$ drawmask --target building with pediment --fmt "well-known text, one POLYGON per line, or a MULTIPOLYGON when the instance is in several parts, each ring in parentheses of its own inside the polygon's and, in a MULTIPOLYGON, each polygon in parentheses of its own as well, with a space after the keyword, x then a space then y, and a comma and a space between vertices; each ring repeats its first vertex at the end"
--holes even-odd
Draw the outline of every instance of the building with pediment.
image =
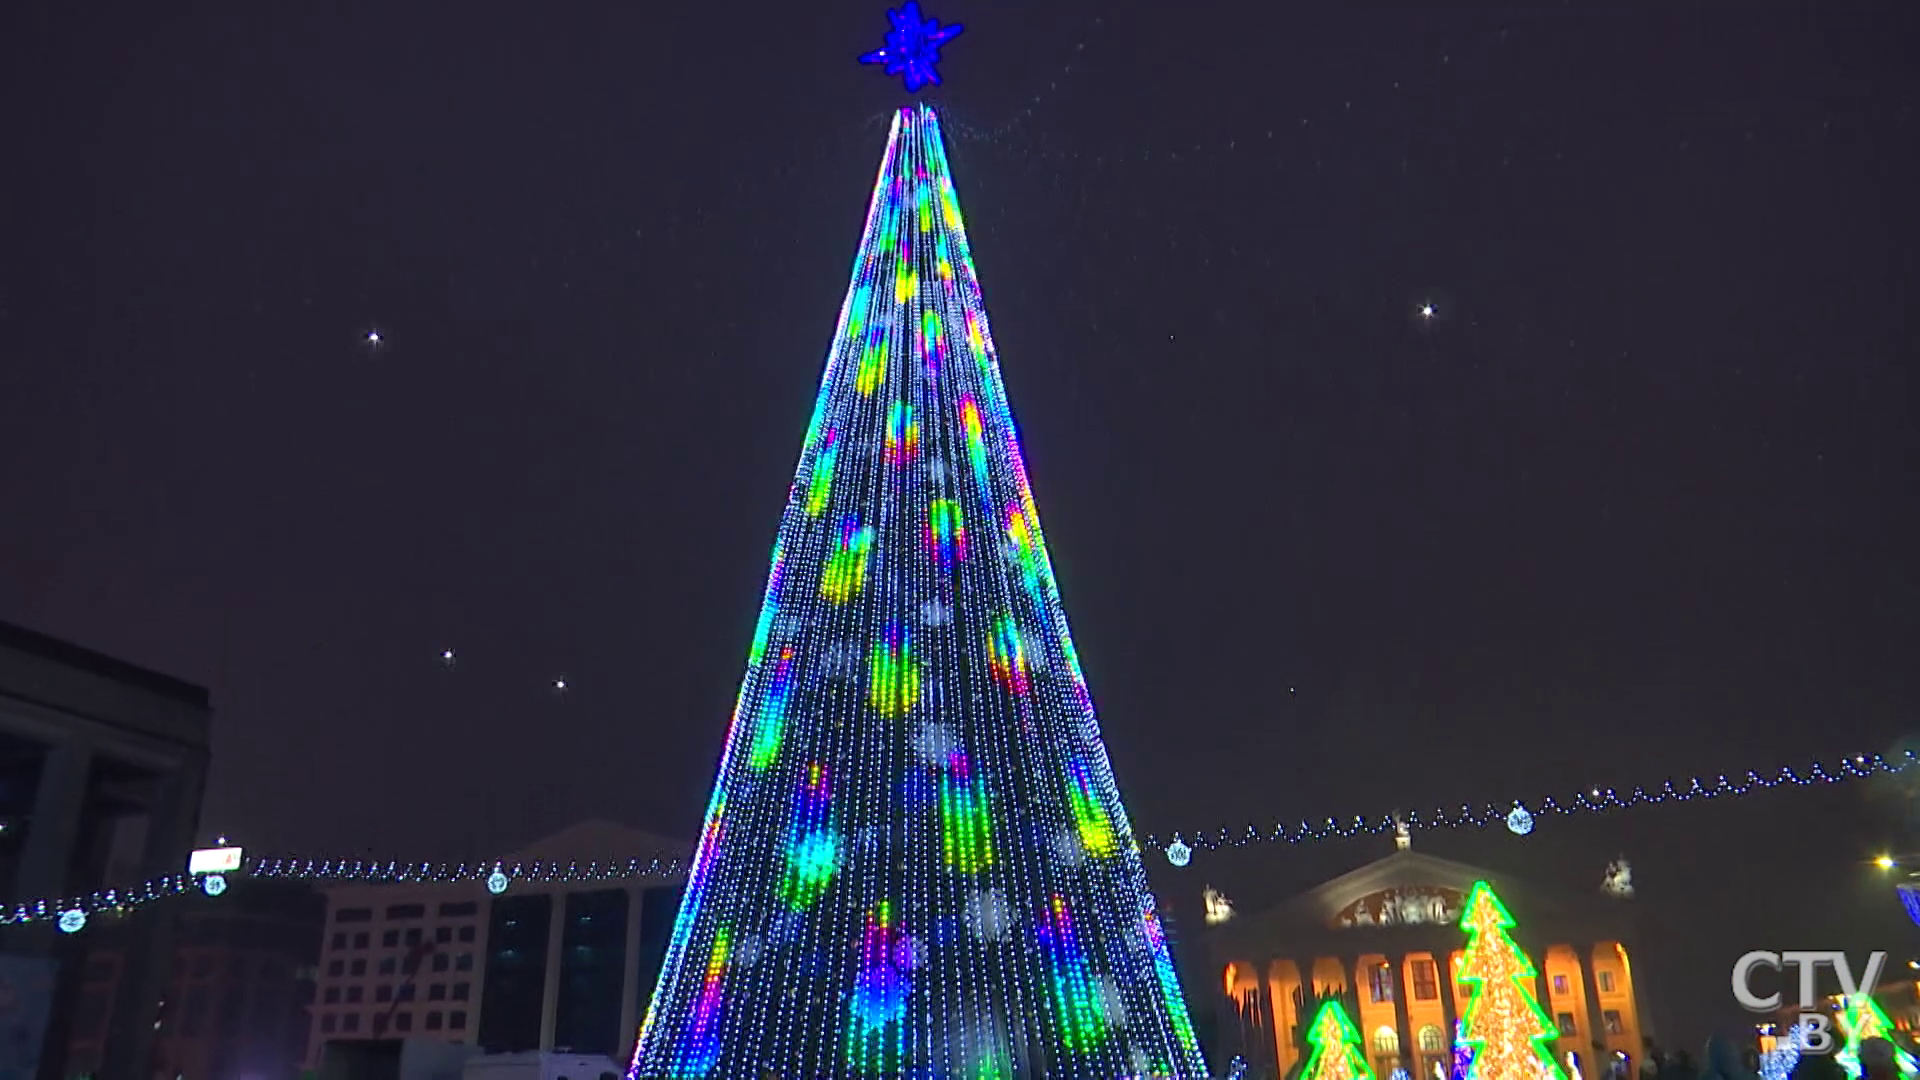
POLYGON ((1454 1033, 1471 991, 1456 976, 1466 937, 1457 924, 1474 882, 1488 880, 1518 922, 1511 934, 1540 971, 1535 995, 1560 1028, 1554 1056, 1564 1062, 1574 1054, 1582 1076, 1594 1080, 1601 1072, 1588 1063, 1638 1057, 1650 1029, 1633 974, 1633 905, 1624 862, 1609 869, 1607 889, 1587 895, 1546 889, 1496 873, 1412 850, 1403 833, 1398 850, 1264 912, 1243 915, 1210 930, 1207 944, 1226 999, 1220 1014, 1222 1051, 1246 1058, 1249 1078, 1288 1076, 1305 1057, 1302 1028, 1321 996, 1340 994, 1362 1033, 1369 1061, 1383 1080, 1402 1070, 1413 1080, 1448 1080, 1454 1033))

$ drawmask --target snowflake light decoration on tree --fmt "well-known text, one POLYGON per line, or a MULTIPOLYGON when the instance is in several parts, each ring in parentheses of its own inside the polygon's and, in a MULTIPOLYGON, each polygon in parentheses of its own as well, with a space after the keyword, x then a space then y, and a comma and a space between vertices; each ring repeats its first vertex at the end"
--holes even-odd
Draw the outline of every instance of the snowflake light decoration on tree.
POLYGON ((936 69, 940 59, 940 47, 964 31, 960 24, 941 26, 937 19, 924 17, 916 0, 909 0, 901 8, 889 11, 888 16, 892 29, 886 34, 884 47, 859 57, 860 64, 883 64, 886 75, 902 77, 908 92, 915 93, 926 86, 942 83, 936 69))

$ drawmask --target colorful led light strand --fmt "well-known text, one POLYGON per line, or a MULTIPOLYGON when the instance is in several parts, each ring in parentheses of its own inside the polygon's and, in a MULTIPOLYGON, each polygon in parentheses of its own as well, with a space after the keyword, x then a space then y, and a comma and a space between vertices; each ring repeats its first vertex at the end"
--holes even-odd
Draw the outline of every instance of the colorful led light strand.
POLYGON ((725 836, 703 840, 688 892, 633 1061, 634 1076, 779 1074, 813 1076, 1207 1075, 1168 956, 1149 940, 1147 880, 1072 647, 935 114, 922 106, 897 113, 777 538, 779 581, 771 581, 714 790, 728 820, 725 836), (721 927, 730 935, 730 959, 716 975, 708 960, 721 927))

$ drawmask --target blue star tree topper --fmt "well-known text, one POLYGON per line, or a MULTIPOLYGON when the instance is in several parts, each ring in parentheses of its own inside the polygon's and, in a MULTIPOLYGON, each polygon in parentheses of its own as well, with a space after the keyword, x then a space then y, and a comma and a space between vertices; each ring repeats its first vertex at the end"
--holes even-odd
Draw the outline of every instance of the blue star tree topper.
POLYGON ((939 85, 941 81, 936 69, 940 59, 940 47, 963 32, 963 26, 956 24, 941 26, 937 19, 924 17, 916 0, 909 0, 900 9, 888 11, 888 16, 892 29, 885 35, 885 44, 882 48, 862 55, 858 60, 863 64, 881 64, 887 76, 901 76, 909 93, 914 93, 929 85, 939 85))

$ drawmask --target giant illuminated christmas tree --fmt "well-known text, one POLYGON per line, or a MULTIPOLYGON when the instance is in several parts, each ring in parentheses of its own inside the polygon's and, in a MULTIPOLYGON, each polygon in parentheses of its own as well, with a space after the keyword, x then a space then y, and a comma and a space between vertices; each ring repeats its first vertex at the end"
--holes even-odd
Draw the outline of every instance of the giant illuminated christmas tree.
POLYGON ((634 1077, 967 1077, 1205 1076, 1204 1067, 1062 609, 1001 374, 935 112, 923 105, 897 112, 774 553, 760 617, 681 911, 632 1065, 634 1077))

